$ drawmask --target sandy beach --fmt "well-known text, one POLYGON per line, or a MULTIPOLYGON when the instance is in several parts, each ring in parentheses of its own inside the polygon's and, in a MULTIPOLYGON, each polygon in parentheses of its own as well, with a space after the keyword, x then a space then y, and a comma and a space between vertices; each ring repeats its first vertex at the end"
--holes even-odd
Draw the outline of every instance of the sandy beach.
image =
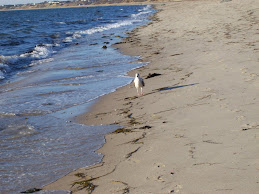
POLYGON ((102 97, 98 101, 89 112, 76 118, 79 123, 91 125, 112 124, 121 124, 122 128, 106 136, 106 143, 98 152, 104 154, 103 162, 87 168, 82 168, 75 171, 49 185, 45 186, 43 190, 68 190, 78 194, 83 193, 206 193, 258 193, 259 189, 259 133, 259 108, 259 27, 258 23, 259 13, 259 0, 253 0, 192 0, 183 1, 179 0, 155 5, 159 12, 153 16, 152 22, 129 33, 129 37, 114 46, 127 55, 141 56, 141 61, 150 62, 147 66, 129 72, 130 76, 134 77, 135 73, 140 73, 146 84, 144 88, 144 96, 137 96, 136 90, 132 84, 119 89, 115 92, 102 97))

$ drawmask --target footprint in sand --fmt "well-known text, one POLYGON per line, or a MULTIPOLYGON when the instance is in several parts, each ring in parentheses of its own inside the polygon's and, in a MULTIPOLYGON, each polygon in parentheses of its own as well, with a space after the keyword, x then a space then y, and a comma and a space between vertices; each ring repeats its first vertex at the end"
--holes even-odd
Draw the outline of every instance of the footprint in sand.
POLYGON ((176 193, 180 192, 180 190, 184 187, 181 185, 176 185, 175 188, 174 192, 176 193))
POLYGON ((241 127, 243 131, 250 130, 251 129, 255 129, 259 128, 259 125, 255 122, 248 124, 243 124, 241 127))

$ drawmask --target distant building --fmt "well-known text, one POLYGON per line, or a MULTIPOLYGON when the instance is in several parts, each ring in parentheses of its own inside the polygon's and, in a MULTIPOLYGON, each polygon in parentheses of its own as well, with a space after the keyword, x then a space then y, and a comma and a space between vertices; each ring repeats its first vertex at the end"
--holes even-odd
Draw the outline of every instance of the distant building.
POLYGON ((58 1, 48 1, 49 4, 60 4, 60 2, 58 1))

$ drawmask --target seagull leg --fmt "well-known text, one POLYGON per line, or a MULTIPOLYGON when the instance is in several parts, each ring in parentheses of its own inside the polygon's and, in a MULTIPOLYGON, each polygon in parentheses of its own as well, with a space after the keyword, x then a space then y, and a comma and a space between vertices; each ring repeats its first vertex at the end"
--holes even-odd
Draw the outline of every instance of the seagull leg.
POLYGON ((141 86, 141 95, 143 96, 144 95, 143 92, 143 88, 141 86))

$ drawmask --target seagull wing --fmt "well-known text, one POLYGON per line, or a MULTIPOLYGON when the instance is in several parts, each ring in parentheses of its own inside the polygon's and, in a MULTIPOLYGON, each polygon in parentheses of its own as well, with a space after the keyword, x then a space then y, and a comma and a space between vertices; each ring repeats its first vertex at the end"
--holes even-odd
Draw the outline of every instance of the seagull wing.
POLYGON ((145 85, 144 80, 141 78, 140 77, 140 82, 142 87, 146 86, 145 85))

